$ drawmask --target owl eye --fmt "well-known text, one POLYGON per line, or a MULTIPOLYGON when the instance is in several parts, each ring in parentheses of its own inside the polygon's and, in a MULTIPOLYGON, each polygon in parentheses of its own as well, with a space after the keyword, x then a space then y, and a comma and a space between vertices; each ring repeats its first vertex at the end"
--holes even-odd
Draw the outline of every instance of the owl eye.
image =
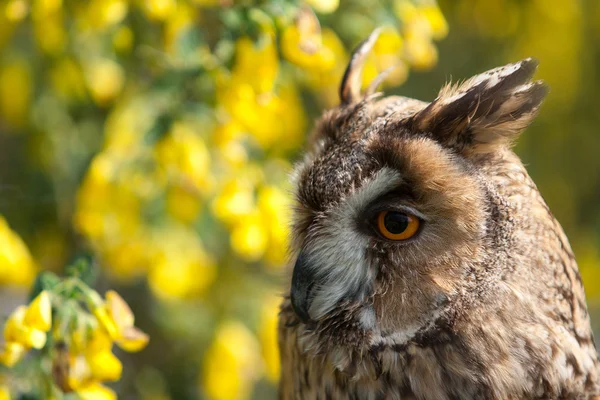
POLYGON ((416 216, 398 211, 383 211, 378 214, 377 221, 377 227, 381 235, 390 240, 399 241, 408 239, 414 236, 418 230, 420 225, 420 220, 416 216))

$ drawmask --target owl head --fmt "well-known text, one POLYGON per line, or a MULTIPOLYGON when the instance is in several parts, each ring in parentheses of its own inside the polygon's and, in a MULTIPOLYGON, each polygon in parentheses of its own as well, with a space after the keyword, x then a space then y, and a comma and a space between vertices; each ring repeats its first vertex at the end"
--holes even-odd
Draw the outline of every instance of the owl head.
MULTIPOLYGON (((503 273, 494 261, 505 256, 511 236, 502 220, 513 218, 502 213, 498 204, 505 200, 496 194, 505 182, 498 166, 520 163, 510 148, 513 141, 534 118, 548 90, 540 81, 530 81, 537 65, 536 60, 528 59, 488 71, 457 85, 447 85, 431 103, 398 96, 383 97, 374 93, 381 76, 363 94, 360 89, 362 64, 377 37, 375 31, 354 52, 341 84, 339 106, 326 112, 317 124, 306 155, 296 168, 294 176, 296 201, 292 247, 295 256, 290 295, 291 305, 299 320, 313 329, 350 332, 374 334, 392 340, 413 335, 424 330, 459 298, 464 302, 465 294, 484 290, 487 277, 503 273)), ((452 312, 461 312, 456 305, 452 312)))

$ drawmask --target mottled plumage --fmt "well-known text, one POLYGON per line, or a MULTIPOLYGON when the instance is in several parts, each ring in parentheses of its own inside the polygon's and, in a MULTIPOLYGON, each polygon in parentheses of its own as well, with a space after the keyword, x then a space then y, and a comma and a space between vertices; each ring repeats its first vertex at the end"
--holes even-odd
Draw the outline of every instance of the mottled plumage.
POLYGON ((281 399, 587 399, 600 394, 598 360, 577 265, 566 236, 510 145, 535 116, 547 91, 543 83, 530 81, 537 65, 531 58, 481 74, 457 86, 447 86, 431 104, 402 97, 361 96, 357 87, 364 57, 377 34, 372 35, 352 59, 341 88, 341 106, 325 113, 315 129, 310 148, 295 172, 296 198, 293 250, 296 261, 289 291, 281 307, 279 335, 282 362, 281 399), (374 231, 372 221, 377 213, 390 207, 417 216, 422 223, 416 235, 403 242, 386 240, 374 231))

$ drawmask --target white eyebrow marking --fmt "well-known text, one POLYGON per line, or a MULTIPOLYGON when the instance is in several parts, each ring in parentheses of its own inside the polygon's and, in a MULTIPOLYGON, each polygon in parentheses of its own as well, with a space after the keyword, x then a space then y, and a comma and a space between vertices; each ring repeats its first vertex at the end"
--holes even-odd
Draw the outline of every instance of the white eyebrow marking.
MULTIPOLYGON (((322 283, 315 291, 309 311, 310 317, 316 320, 324 316, 337 306, 340 300, 357 295, 364 296, 374 277, 374 272, 365 255, 368 244, 368 236, 357 230, 356 221, 359 216, 371 202, 398 186, 402 181, 400 173, 390 168, 384 167, 354 193, 346 197, 336 208, 326 222, 317 238, 304 249, 310 264, 314 269, 315 277, 322 283)), ((364 322, 370 321, 368 317, 364 322)))

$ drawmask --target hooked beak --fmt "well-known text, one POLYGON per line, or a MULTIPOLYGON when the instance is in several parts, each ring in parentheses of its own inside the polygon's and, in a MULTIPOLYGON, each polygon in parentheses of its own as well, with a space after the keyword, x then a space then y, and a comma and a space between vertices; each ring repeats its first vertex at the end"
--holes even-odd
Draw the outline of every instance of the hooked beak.
POLYGON ((291 302, 293 310, 304 323, 311 321, 308 309, 309 310, 313 297, 310 296, 316 280, 314 269, 308 262, 307 256, 304 251, 301 251, 298 257, 294 267, 292 279, 291 294, 291 302))

